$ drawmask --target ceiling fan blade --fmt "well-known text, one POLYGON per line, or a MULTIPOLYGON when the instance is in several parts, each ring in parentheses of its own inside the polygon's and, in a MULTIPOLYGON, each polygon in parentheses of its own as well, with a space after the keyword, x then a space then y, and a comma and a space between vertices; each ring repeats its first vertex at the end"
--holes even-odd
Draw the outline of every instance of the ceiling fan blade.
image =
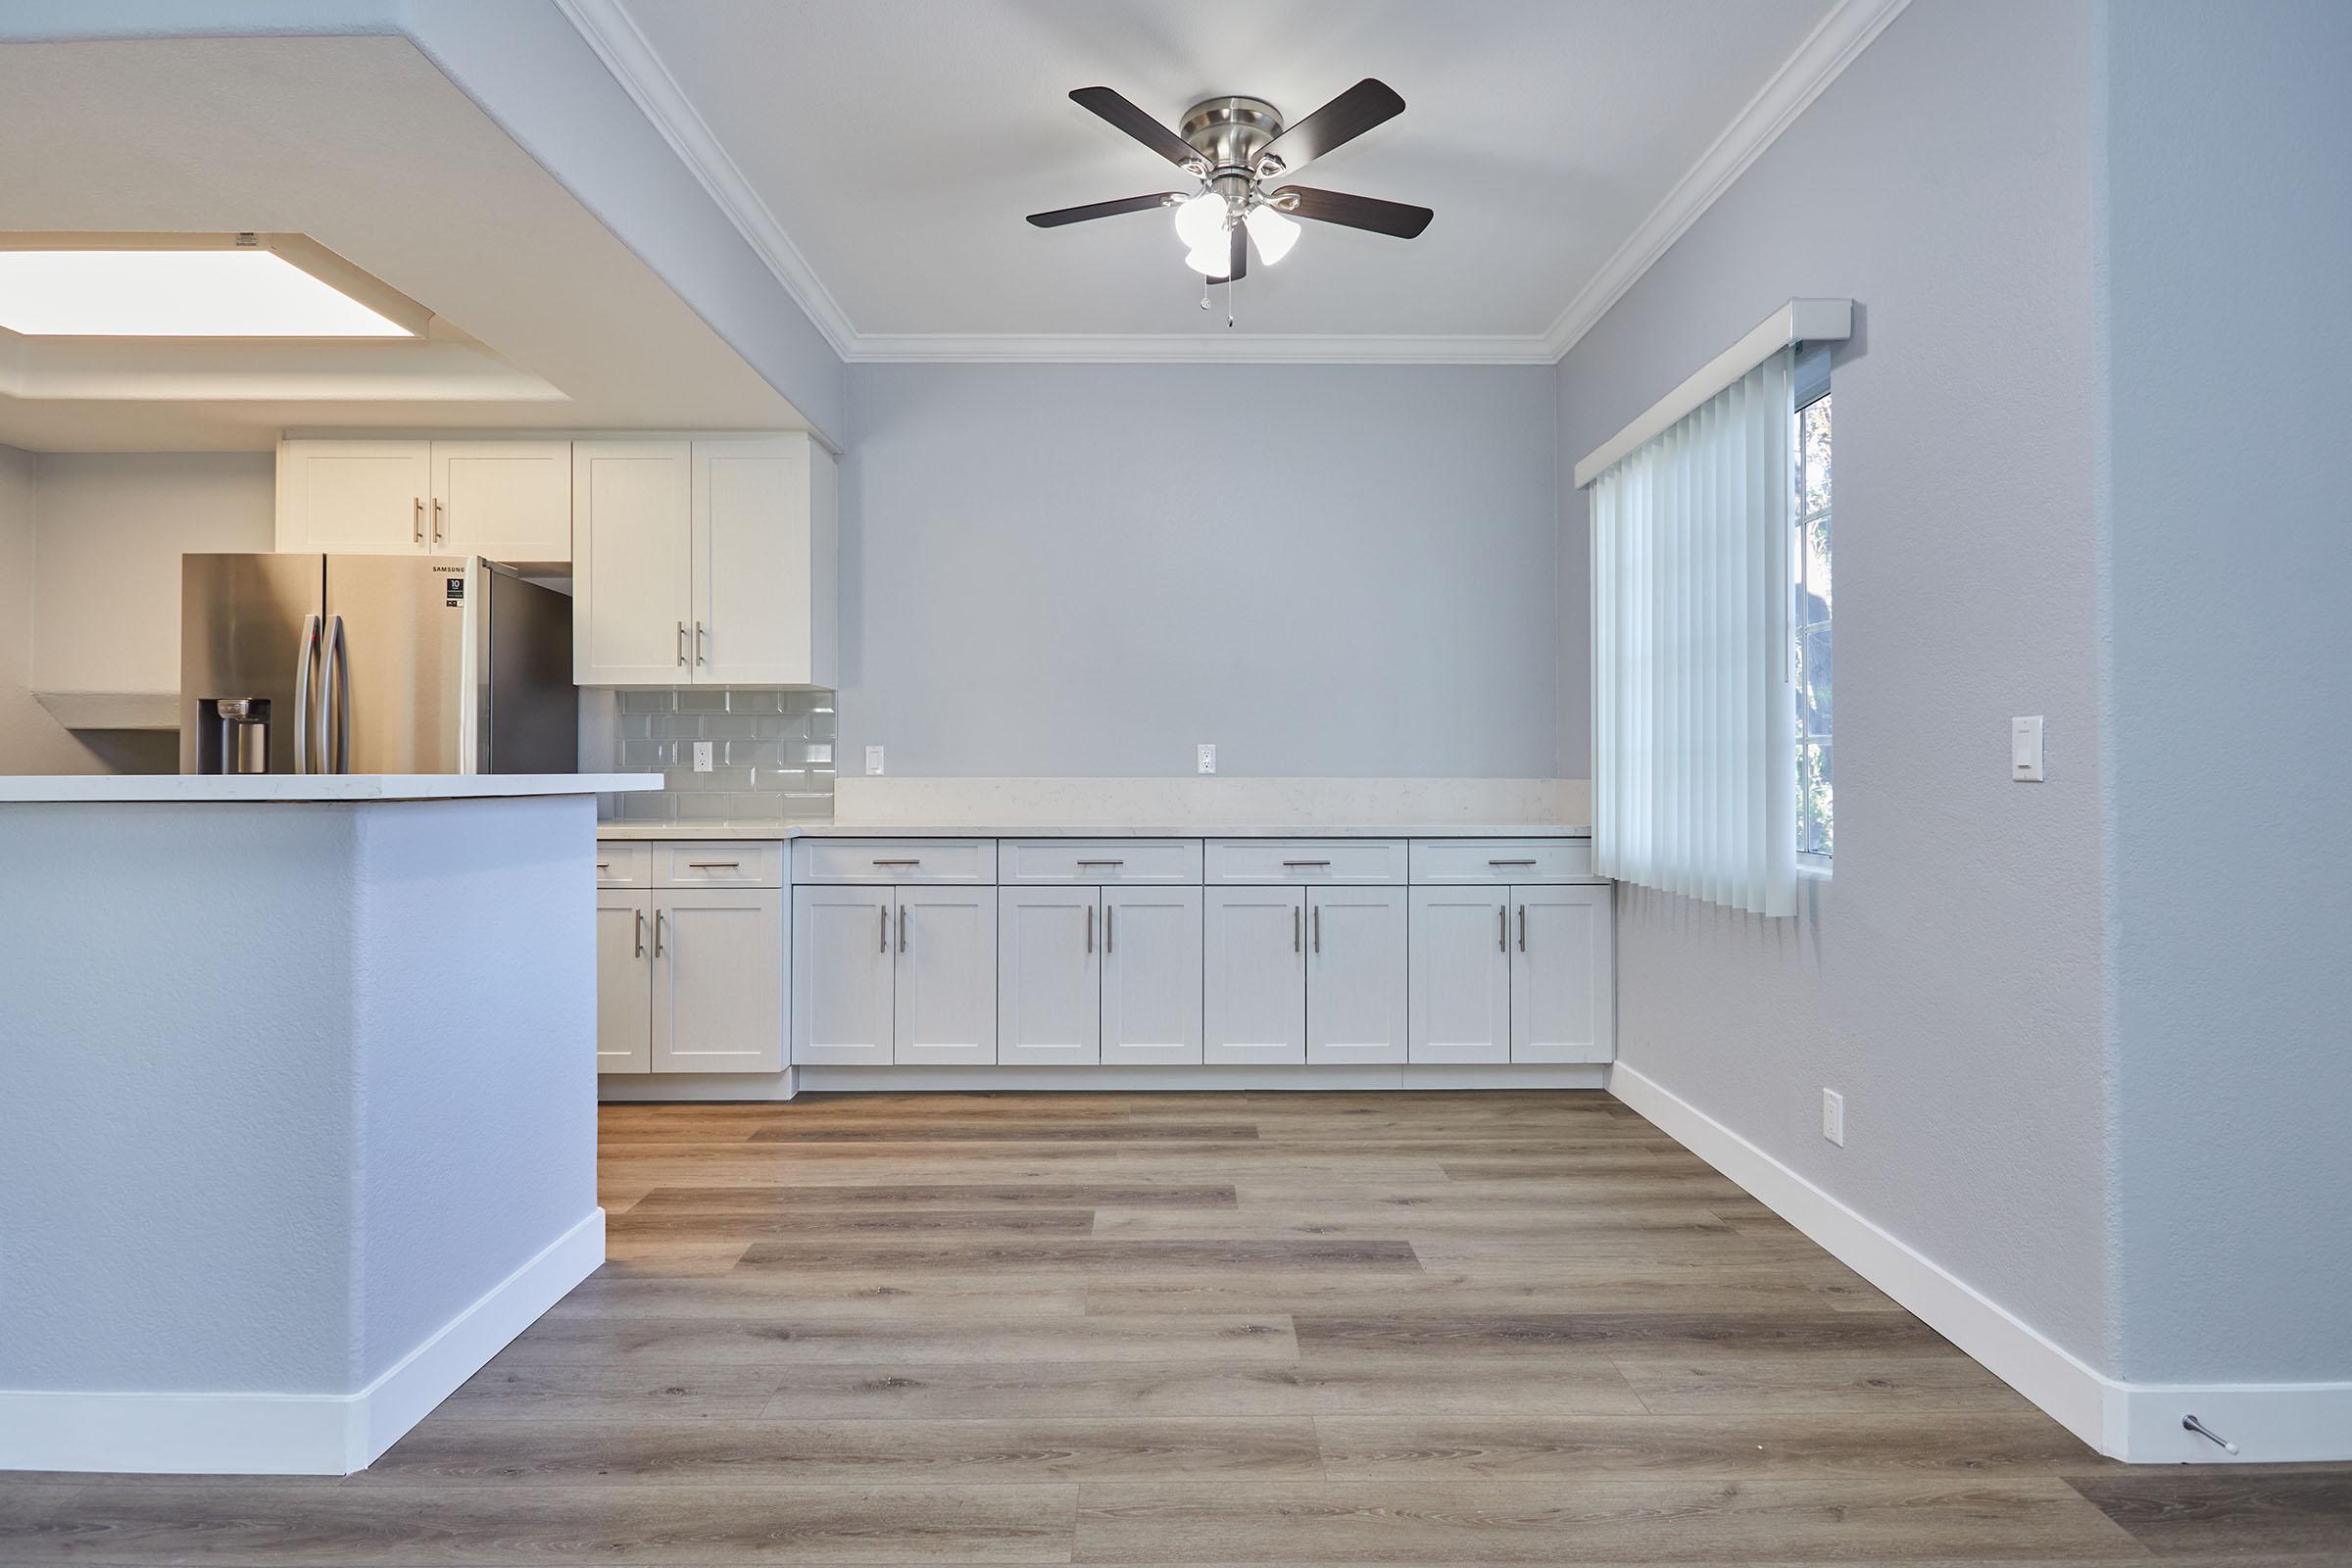
POLYGON ((1281 208, 1295 217, 1354 227, 1405 239, 1417 237, 1435 217, 1432 209, 1351 194, 1293 185, 1273 192, 1275 198, 1296 197, 1296 202, 1281 208))
POLYGON ((1280 172, 1294 172, 1404 111, 1405 101, 1383 81, 1366 77, 1275 138, 1258 155, 1261 166, 1267 158, 1280 159, 1280 172))
POLYGON ((1070 98, 1180 168, 1203 164, 1202 155, 1171 130, 1154 120, 1111 88, 1098 85, 1072 90, 1070 98))
POLYGON ((1029 215, 1026 221, 1038 227, 1052 227, 1098 219, 1163 207, 1169 198, 1181 193, 1164 192, 1119 199, 1029 215))

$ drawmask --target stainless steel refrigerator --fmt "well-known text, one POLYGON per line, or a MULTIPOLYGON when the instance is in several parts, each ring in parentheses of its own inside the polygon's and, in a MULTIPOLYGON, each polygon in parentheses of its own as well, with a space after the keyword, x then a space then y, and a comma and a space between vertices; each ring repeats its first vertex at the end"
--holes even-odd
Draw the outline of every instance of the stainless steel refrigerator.
POLYGON ((570 599, 482 558, 285 554, 190 554, 182 557, 181 772, 502 773, 576 771, 577 701, 571 678, 570 599))

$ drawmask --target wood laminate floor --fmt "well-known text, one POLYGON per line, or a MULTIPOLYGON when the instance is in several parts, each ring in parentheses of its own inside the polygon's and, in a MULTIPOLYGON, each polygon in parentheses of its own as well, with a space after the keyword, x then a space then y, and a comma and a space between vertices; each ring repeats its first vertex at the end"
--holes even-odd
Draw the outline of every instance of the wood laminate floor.
POLYGON ((601 1165, 612 1261, 370 1468, 343 1481, 0 1475, 0 1562, 334 1564, 1423 1563, 2319 1564, 2352 1562, 2352 1466, 2133 1468, 2103 1462, 1990 1375, 1620 1103, 1598 1093, 809 1097, 789 1105, 607 1105, 601 1165))

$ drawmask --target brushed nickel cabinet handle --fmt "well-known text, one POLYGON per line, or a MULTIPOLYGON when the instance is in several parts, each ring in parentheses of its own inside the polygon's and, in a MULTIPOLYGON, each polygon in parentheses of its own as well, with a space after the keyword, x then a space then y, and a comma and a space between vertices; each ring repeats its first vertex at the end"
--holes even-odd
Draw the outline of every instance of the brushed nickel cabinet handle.
POLYGON ((1109 858, 1081 858, 1074 861, 1077 866, 1123 866, 1123 859, 1109 858))
POLYGON ((742 866, 739 860, 728 861, 688 861, 688 867, 694 869, 711 869, 715 868, 738 869, 742 866))
POLYGON ((921 863, 919 858, 873 858, 870 863, 878 867, 896 867, 916 866, 921 863))
POLYGON ((1520 905, 1518 911, 1518 950, 1523 953, 1527 950, 1526 906, 1520 905))
POLYGON ((600 870, 610 870, 610 861, 600 860, 596 862, 596 868, 600 870))
POLYGON ((1508 953, 1508 905, 1498 907, 1498 952, 1508 953))
POLYGON ((879 951, 886 954, 890 951, 890 933, 891 911, 887 905, 877 907, 880 920, 880 928, 879 951))
POLYGON ((708 661, 704 651, 706 632, 704 624, 698 619, 695 623, 694 637, 695 661, 698 665, 707 665, 708 661))
POLYGON ((653 953, 656 957, 663 956, 665 951, 663 939, 665 910, 656 909, 654 923, 654 942, 653 953))
POLYGON ((1314 953, 1320 954, 1320 906, 1313 910, 1312 948, 1314 953))
POLYGON ((422 496, 414 498, 413 530, 414 542, 421 546, 424 542, 424 501, 422 496))
POLYGON ((1094 952, 1095 909, 1090 905, 1086 911, 1086 929, 1085 952, 1090 955, 1094 952))
POLYGON ((1106 906, 1103 910, 1103 953, 1107 956, 1113 952, 1113 917, 1115 913, 1115 906, 1106 906))
POLYGON ((906 908, 903 904, 898 910, 898 951, 903 954, 907 950, 907 931, 906 908))
POLYGON ((1281 864, 1286 868, 1305 868, 1328 867, 1333 863, 1328 859, 1286 859, 1281 864))
POLYGON ((686 648, 686 623, 681 619, 677 624, 677 643, 676 663, 680 666, 685 666, 688 662, 686 648))
POLYGON ((645 914, 642 908, 634 911, 633 956, 639 958, 645 957, 645 914))
POLYGON ((1295 906, 1294 911, 1294 953, 1301 952, 1301 937, 1302 917, 1300 911, 1295 906))
POLYGON ((435 545, 444 541, 444 502, 440 497, 434 497, 432 504, 433 519, 432 538, 435 545))
POLYGON ((1534 857, 1525 858, 1491 858, 1486 862, 1492 867, 1520 866, 1531 866, 1538 863, 1534 857))

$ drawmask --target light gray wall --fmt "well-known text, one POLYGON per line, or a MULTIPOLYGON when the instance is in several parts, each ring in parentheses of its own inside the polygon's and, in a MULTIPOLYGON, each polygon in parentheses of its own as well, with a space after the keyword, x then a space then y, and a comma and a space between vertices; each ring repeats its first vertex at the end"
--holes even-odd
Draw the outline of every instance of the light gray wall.
POLYGON ((37 542, 37 457, 0 445, 0 774, 47 774, 102 771, 89 750, 34 700, 31 672, 34 629, 34 587, 37 542))
POLYGON ((2352 10, 2335 0, 2272 0, 2241 6, 2136 0, 2109 8, 2110 303, 2113 889, 2123 1377, 2158 1381, 2342 1381, 2352 1370, 2352 501, 2343 460, 2352 408, 2345 357, 2352 344, 2352 10))
MULTIPOLYGON (((1839 807, 1835 879, 1808 887, 1797 919, 1758 919, 1661 895, 1624 890, 1619 926, 1620 1056, 2095 1365, 2109 1350, 2101 918, 2093 237, 2095 18, 2088 0, 1920 0, 1901 15, 1568 356, 1558 370, 1562 463, 1570 465, 1792 295, 1852 296, 1861 312, 1857 338, 1836 362, 1839 807), (2034 787, 2007 781, 2007 719, 2045 713, 2050 781, 2034 787), (1846 1094, 1847 1147, 1819 1137, 1822 1087, 1846 1094)), ((1585 495, 1563 486, 1564 549, 1586 551, 1585 495)), ((1589 682, 1589 658, 1571 637, 1566 687, 1589 682)))
POLYGON ((853 440, 843 466, 842 758, 855 771, 866 743, 885 743, 894 774, 1157 776, 1191 772, 1195 743, 1216 742, 1223 773, 1302 776, 1553 776, 1559 763, 1557 535, 1551 372, 1544 368, 1155 366, 852 367, 853 440))

